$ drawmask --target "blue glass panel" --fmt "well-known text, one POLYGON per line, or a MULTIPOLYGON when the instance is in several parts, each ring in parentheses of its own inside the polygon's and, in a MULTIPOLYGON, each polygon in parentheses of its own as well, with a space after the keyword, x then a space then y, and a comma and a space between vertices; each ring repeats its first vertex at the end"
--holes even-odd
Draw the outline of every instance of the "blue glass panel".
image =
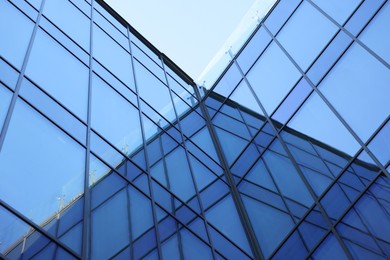
POLYGON ((232 63, 230 67, 223 76, 221 80, 219 81, 217 85, 213 90, 215 92, 223 96, 224 97, 228 97, 231 93, 238 83, 242 78, 241 74, 235 63, 232 63))
POLYGON ((184 257, 186 259, 195 259, 193 260, 202 259, 212 259, 212 256, 210 248, 187 230, 183 228, 180 232, 183 251, 184 257))
POLYGON ((338 29, 334 24, 319 12, 308 2, 304 1, 295 12, 288 22, 278 34, 277 38, 292 57, 305 72, 309 66, 318 55, 338 29))
POLYGON ((387 123, 375 137, 370 143, 368 146, 370 149, 378 159, 383 165, 386 165, 390 159, 390 121, 387 122, 387 123))
POLYGON ((77 259, 61 248, 59 247, 57 247, 56 252, 55 259, 68 260, 73 260, 77 259))
POLYGON ((223 182, 219 180, 217 180, 212 184, 205 189, 201 191, 200 197, 202 202, 203 207, 206 208, 213 204, 224 196, 229 192, 227 185, 223 182))
POLYGON ((116 253, 130 242, 129 239, 129 222, 126 191, 122 190, 113 197, 98 208, 93 211, 91 215, 92 228, 91 233, 91 258, 96 259, 106 259, 116 253))
POLYGON ((354 35, 356 36, 363 28, 375 13, 380 6, 384 1, 382 0, 378 0, 376 1, 365 1, 360 5, 358 9, 350 19, 345 26, 345 30, 346 29, 354 35))
POLYGON ((83 225, 84 224, 80 223, 74 227, 69 231, 59 238, 59 240, 65 244, 70 248, 76 252, 76 253, 81 254, 82 246, 83 243, 82 239, 82 235, 83 225))
POLYGON ((361 47, 355 43, 347 52, 323 81, 319 87, 326 97, 351 126, 365 142, 376 129, 390 113, 390 106, 382 106, 388 102, 387 96, 390 96, 390 88, 387 87, 390 80, 390 74, 388 69, 361 47))
POLYGON ((51 1, 45 2, 43 13, 44 17, 45 16, 55 24, 69 36, 84 48, 89 53, 90 29, 90 23, 89 19, 72 4, 67 0, 59 0, 57 1, 51 1), (73 19, 69 19, 70 16, 73 19))
POLYGON ((220 232, 224 234, 230 239, 247 252, 251 252, 247 239, 238 214, 234 203, 231 196, 229 195, 215 205, 206 212, 206 216, 207 220, 217 228, 220 232))
POLYGON ((300 76, 300 73, 278 46, 276 43, 272 43, 263 54, 248 73, 247 78, 258 97, 268 114, 271 114, 294 85, 300 76), (283 74, 283 77, 279 76, 283 74))
POLYGON ((390 33, 387 29, 387 25, 390 24, 390 3, 386 3, 380 11, 365 29, 359 37, 360 40, 375 52, 389 64, 390 64, 390 51, 386 43, 390 42, 390 33))
POLYGON ((0 128, 1 130, 7 113, 8 112, 8 108, 12 97, 12 93, 1 84, 0 85, 0 128))
POLYGON ((327 176, 323 174, 305 167, 301 167, 301 169, 304 175, 313 189, 317 196, 321 195, 323 191, 327 188, 332 181, 332 179, 327 176))
POLYGON ((297 0, 293 0, 289 1, 280 1, 275 8, 270 14, 268 18, 266 19, 265 24, 274 35, 276 35, 276 34, 291 14, 297 6, 301 1, 297 0))
POLYGON ((28 232, 30 228, 28 225, 19 219, 4 208, 0 206, 0 220, 1 218, 0 227, 0 241, 3 241, 0 245, 0 254, 7 254, 12 259, 16 259, 20 256, 21 252, 21 248, 17 244, 22 245, 21 240, 28 232))
POLYGON ((180 259, 179 244, 178 237, 179 236, 175 235, 170 238, 170 239, 163 243, 161 247, 162 251, 163 259, 171 259, 173 260, 180 259))
POLYGON ((88 81, 88 69, 79 61, 50 37, 50 36, 40 29, 37 33, 29 60, 26 70, 26 75, 56 99, 67 107, 77 115, 86 121, 87 109, 88 81))
POLYGON ((103 81, 98 77, 94 75, 93 77, 92 102, 92 117, 91 119, 92 127, 102 134, 104 137, 125 154, 130 155, 142 145, 142 139, 139 115, 138 110, 111 88, 103 81))
POLYGON ((152 249, 156 247, 156 233, 155 229, 151 229, 139 239, 135 241, 133 245, 134 251, 134 259, 140 259, 147 253, 152 249))
POLYGON ((246 177, 246 179, 259 185, 267 189, 277 192, 275 185, 269 174, 269 173, 264 164, 263 160, 260 159, 250 171, 246 177))
POLYGON ((50 243, 49 245, 45 247, 42 251, 32 257, 31 259, 37 260, 42 259, 54 259, 56 249, 56 245, 54 243, 50 243))
POLYGON ((357 5, 362 1, 360 0, 345 0, 341 1, 335 0, 313 0, 313 2, 334 19, 340 24, 343 25, 344 23, 351 14, 355 9, 357 5))
POLYGON ((130 212, 131 228, 132 238, 135 239, 138 237, 148 229, 153 226, 152 206, 150 200, 135 189, 129 185, 128 189, 128 193, 130 206, 130 212))
POLYGON ((311 80, 316 86, 321 79, 322 79, 331 67, 344 52, 349 45, 354 40, 343 31, 340 31, 321 55, 309 70, 307 74, 311 80))
POLYGON ((30 39, 33 29, 34 24, 23 14, 10 3, 7 1, 0 1, 0 10, 2 10, 2 14, 0 17, 0 35, 2 36, 2 40, 0 42, 0 56, 4 57, 12 64, 19 69, 21 68, 30 39), (12 20, 12 26, 9 25, 12 20))
POLYGON ((324 259, 324 260, 329 259, 340 259, 340 260, 344 259, 348 259, 344 252, 339 243, 333 234, 331 233, 322 243, 317 249, 312 256, 315 260, 319 260, 324 259))
POLYGON ((265 257, 269 257, 270 254, 284 238, 293 227, 294 224, 290 216, 284 212, 256 201, 245 196, 242 196, 243 201, 247 211, 260 246, 265 257))
POLYGON ((254 62, 263 51, 270 42, 272 39, 268 33, 267 33, 263 27, 260 27, 260 28, 246 46, 244 50, 242 51, 237 59, 237 61, 244 74, 247 72, 254 62))
POLYGON ((71 206, 65 210, 60 213, 59 218, 58 235, 60 236, 64 233, 71 227, 83 219, 84 203, 84 197, 82 197, 77 200, 72 202, 71 206))
POLYGON ((228 131, 241 137, 249 140, 251 137, 247 127, 243 122, 230 117, 229 115, 226 115, 222 113, 218 113, 214 118, 213 121, 214 125, 218 126, 223 129, 228 131))
POLYGON ((301 203, 307 206, 309 206, 314 202, 310 194, 300 176, 299 176, 292 163, 288 158, 272 152, 268 151, 263 157, 265 163, 268 167, 271 173, 275 180, 276 184, 284 195, 301 203))
POLYGON ((41 223, 83 192, 85 164, 85 150, 68 136, 24 103, 19 100, 16 104, 2 149, 0 156, 0 166, 2 170, 0 176, 2 180, 0 184, 0 198, 10 204, 20 212, 37 223, 41 223), (63 198, 59 204, 58 197, 63 198))
POLYGON ((183 134, 188 137, 192 136, 195 132, 202 128, 205 124, 205 122, 203 118, 197 113, 193 111, 194 112, 192 112, 184 117, 185 118, 180 118, 180 126, 183 134))
MULTIPOLYGON (((101 6, 99 2, 98 1, 95 5, 94 3, 94 8, 101 14, 113 25, 120 31, 123 33, 121 34, 127 35, 127 30, 125 26, 124 26, 108 12, 105 8, 101 6)), ((92 1, 90 0, 86 0, 90 3, 92 1)))
POLYGON ((246 173, 256 160, 260 154, 258 150, 254 144, 250 144, 244 151, 237 161, 236 162, 231 169, 232 173, 233 173, 238 176, 243 177, 245 173, 246 173))
POLYGON ((131 57, 129 53, 121 46, 116 43, 113 39, 102 30, 98 26, 94 25, 93 30, 93 51, 94 57, 106 68, 110 71, 124 83, 134 91, 134 80, 132 70, 131 61, 131 57))
POLYGON ((104 178, 103 178, 97 182, 91 188, 92 198, 91 203, 91 207, 92 209, 96 207, 123 188, 126 184, 124 180, 115 173, 111 173, 111 174, 104 178))
POLYGON ((70 113, 60 106, 42 91, 39 89, 28 80, 24 79, 22 82, 21 88, 19 94, 24 97, 27 101, 38 109, 57 124, 72 135, 79 141, 85 144, 86 140, 86 126, 83 124, 73 116, 70 113))
POLYGON ((221 129, 216 127, 215 129, 221 144, 224 153, 229 164, 230 165, 234 161, 245 146, 247 144, 247 140, 240 138, 221 129))
POLYGON ((201 148, 201 149, 213 158, 213 159, 218 161, 218 157, 210 135, 209 131, 207 127, 204 127, 204 128, 191 137, 191 141, 201 148))
POLYGON ((193 172, 194 173, 194 177, 197 187, 198 190, 202 190, 204 187, 208 185, 217 178, 213 173, 195 158, 191 156, 190 157, 190 161, 193 172))
POLYGON ((127 33, 125 29, 125 35, 121 32, 114 26, 105 18, 98 12, 94 12, 94 22, 98 25, 119 44, 124 48, 127 50, 129 49, 129 42, 127 36, 124 36, 128 34, 127 33))
POLYGON ((283 245, 276 253, 274 257, 276 259, 284 259, 299 260, 304 259, 307 253, 307 250, 304 245, 302 241, 298 232, 299 231, 295 231, 283 245))
POLYGON ((50 243, 49 239, 38 232, 31 232, 26 238, 25 243, 23 249, 23 258, 25 259, 29 259, 44 248, 50 243))
POLYGON ((0 81, 12 89, 15 89, 18 78, 19 75, 15 69, 14 69, 2 59, 0 57, 0 81))
MULTIPOLYGON (((134 65, 136 70, 135 75, 136 73, 137 80, 138 90, 141 97, 147 102, 156 110, 169 121, 172 121, 176 119, 168 87, 155 76, 151 73, 142 65, 138 61, 134 61, 134 65)), ((157 115, 153 118, 153 121, 158 122, 161 118, 157 115)))
MULTIPOLYGON (((352 156, 355 154, 360 147, 357 142, 328 107, 316 93, 313 93, 287 125, 290 127, 314 139, 323 144, 324 147, 332 147, 340 151, 348 154, 352 156)), ((347 94, 349 95, 357 92, 355 91, 347 94)), ((347 86, 344 84, 343 88, 347 86)), ((347 83, 351 85, 351 82, 347 83)))
POLYGON ((303 77, 301 80, 287 97, 285 101, 282 104, 277 110, 272 117, 274 119, 280 123, 284 125, 287 121, 310 93, 312 89, 310 85, 308 83, 303 77))

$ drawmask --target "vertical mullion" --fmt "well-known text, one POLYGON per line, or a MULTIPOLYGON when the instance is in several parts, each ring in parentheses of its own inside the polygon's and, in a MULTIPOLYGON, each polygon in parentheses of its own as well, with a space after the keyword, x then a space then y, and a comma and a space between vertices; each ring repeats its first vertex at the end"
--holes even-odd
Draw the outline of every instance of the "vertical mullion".
POLYGON ((91 149, 90 147, 91 125, 91 120, 92 88, 93 66, 93 39, 94 9, 94 5, 95 1, 93 0, 91 1, 90 34, 90 39, 89 62, 89 72, 88 89, 87 112, 87 123, 86 146, 85 174, 84 177, 84 201, 83 220, 84 218, 82 237, 82 259, 90 259, 91 239, 91 193, 89 184, 90 160, 90 153, 91 149))
POLYGON ((147 153, 146 137, 145 136, 144 126, 142 118, 142 114, 141 101, 140 99, 135 69, 133 61, 134 57, 133 56, 131 44, 130 30, 127 25, 127 34, 128 38, 129 48, 131 59, 132 72, 134 77, 134 84, 136 92, 138 110, 142 136, 144 153, 147 173, 148 179, 148 185, 150 193, 151 198, 150 198, 152 205, 152 211, 154 226, 155 226, 156 240, 158 255, 160 259, 163 257, 159 232, 157 217, 156 206, 157 208, 154 196, 152 184, 152 178, 150 172, 150 164, 147 153))

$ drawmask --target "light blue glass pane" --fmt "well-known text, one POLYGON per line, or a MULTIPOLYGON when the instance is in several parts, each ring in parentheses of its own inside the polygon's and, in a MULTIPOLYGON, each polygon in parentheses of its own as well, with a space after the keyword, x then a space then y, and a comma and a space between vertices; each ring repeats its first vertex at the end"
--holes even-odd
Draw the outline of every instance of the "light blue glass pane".
POLYGON ((12 97, 12 93, 1 84, 0 85, 0 128, 1 130, 7 113, 8 112, 8 108, 12 97))
POLYGON ((8 1, 2 0, 0 3, 0 8, 1 12, 0 19, 0 33, 1 37, 0 44, 0 56, 2 56, 19 69, 21 68, 30 39, 33 30, 34 24, 23 14, 10 3, 8 1))
POLYGON ((93 30, 93 43, 94 57, 106 68, 117 77, 130 88, 135 91, 134 85, 134 81, 132 68, 131 63, 131 57, 129 53, 119 45, 108 35, 102 30, 98 26, 94 25, 93 30))
POLYGON ((150 200, 132 187, 129 185, 128 192, 129 199, 130 205, 130 213, 131 225, 132 239, 135 239, 145 232, 145 231, 153 226, 152 207, 150 200))
POLYGON ((265 162, 274 178, 276 183, 279 187, 280 191, 286 196, 295 200, 309 207, 313 202, 313 200, 305 185, 303 181, 294 167, 291 161, 286 157, 270 151, 268 151, 263 157, 265 162))
POLYGON ((245 81, 242 81, 234 91, 230 97, 230 99, 236 102, 240 105, 253 111, 259 114, 263 115, 262 111, 257 101, 245 81))
POLYGON ((26 75, 56 99, 67 107, 82 119, 86 120, 87 108, 88 80, 88 69, 79 61, 42 30, 38 30, 26 70, 26 75))
POLYGON ((69 137, 24 103, 17 101, 0 156, 1 179, 0 186, 0 198, 29 218, 40 224, 74 199, 83 191, 85 165, 85 150, 69 137))
POLYGON ((190 197, 194 195, 195 191, 193 182, 191 177, 191 173, 189 167, 184 150, 182 148, 178 148, 166 157, 166 161, 168 173, 168 177, 170 182, 171 187, 171 191, 184 201, 188 200, 190 197))
POLYGON ((389 86, 390 78, 390 70, 383 65, 365 50, 357 44, 353 44, 346 53, 343 58, 339 61, 328 75, 322 82, 319 88, 326 97, 350 125, 363 141, 366 141, 390 113, 390 106, 386 105, 390 96, 390 90, 389 86))
POLYGON ((188 231, 188 230, 183 229, 180 231, 181 237, 182 247, 183 249, 184 259, 196 260, 201 259, 212 259, 212 256, 210 248, 200 240, 188 231))
POLYGON ((370 143, 369 146, 368 146, 381 163, 384 165, 390 160, 390 122, 387 122, 387 123, 370 143))
POLYGON ((304 1, 296 11, 278 35, 277 38, 293 58, 305 72, 309 66, 325 46, 337 30, 337 27, 329 20, 319 12, 310 4, 308 2, 304 1))
POLYGON ((245 196, 242 196, 245 207, 247 211, 260 246, 265 257, 269 257, 270 254, 276 247, 284 238, 288 233, 294 224, 290 216, 282 211, 262 203, 254 200, 245 196))
POLYGON ((190 162, 193 170, 194 176, 194 177, 198 190, 201 190, 212 182, 216 179, 216 175, 215 175, 207 168, 196 159, 194 157, 190 156, 190 162))
POLYGON ((25 234, 29 231, 30 227, 22 221, 8 211, 2 207, 0 207, 0 220, 1 218, 0 227, 0 241, 3 241, 0 245, 0 253, 4 254, 10 251, 12 252, 12 251, 19 256, 21 250, 10 250, 14 247, 17 248, 17 242, 21 240, 25 234))
POLYGON ((19 75, 20 74, 2 59, 0 59, 0 81, 10 88, 13 89, 15 89, 16 85, 19 75))
POLYGON ((212 157, 213 159, 218 161, 218 157, 214 146, 209 132, 208 128, 204 127, 206 128, 204 128, 193 136, 191 138, 192 141, 197 145, 204 151, 212 157))
POLYGON ((247 252, 251 252, 246 236, 239 217, 237 213, 236 207, 230 195, 221 201, 206 212, 206 217, 209 222, 217 228, 220 232, 224 234, 230 239, 247 252))
POLYGON ((126 154, 130 155, 131 154, 142 145, 142 139, 139 115, 138 110, 111 88, 102 80, 98 76, 94 75, 92 81, 93 85, 92 90, 92 120, 91 118, 92 127, 100 133, 110 142, 116 147, 126 154))
POLYGON ((362 0, 345 0, 341 1, 337 0, 311 0, 340 24, 343 25, 347 18, 349 17, 356 7, 361 1, 362 0))
MULTIPOLYGON (((142 65, 138 61, 134 61, 134 65, 136 69, 137 84, 139 93, 141 97, 147 102, 156 110, 169 121, 173 121, 176 117, 174 111, 168 87, 165 85, 156 77, 151 73, 142 65)), ((160 119, 156 114, 155 118, 151 118, 156 122, 160 119)))
POLYGON ((91 234, 91 257, 94 259, 107 259, 116 253, 130 242, 129 239, 129 222, 126 191, 123 190, 98 208, 92 212, 91 223, 92 227, 91 234))
POLYGON ((90 20, 72 4, 67 0, 58 0, 54 1, 47 1, 44 6, 43 15, 45 16, 55 24, 63 31, 80 45, 85 50, 89 53, 90 29, 90 20))
POLYGON ((389 46, 390 40, 390 33, 388 29, 388 25, 390 24, 390 4, 388 3, 383 6, 381 10, 370 23, 362 33, 359 37, 360 40, 385 60, 386 62, 390 64, 390 50, 389 46))
POLYGON ((244 148, 248 142, 244 138, 240 138, 221 129, 216 127, 215 129, 224 153, 226 157, 226 159, 229 164, 230 165, 237 157, 244 148))
POLYGON ((287 94, 299 78, 300 74, 299 72, 282 51, 275 43, 271 43, 271 44, 248 73, 247 77, 251 85, 268 114, 271 114, 280 102, 287 94))
POLYGON ((322 243, 317 249, 312 256, 315 260, 319 260, 324 259, 322 260, 335 259, 340 259, 340 260, 344 259, 348 259, 340 245, 334 235, 331 233, 322 243))
POLYGON ((242 51, 237 59, 237 61, 244 73, 246 73, 260 54, 270 42, 272 39, 270 36, 263 27, 261 27, 249 42, 243 51, 242 51))
POLYGON ((270 176, 268 171, 265 166, 263 160, 259 160, 253 167, 249 172, 246 177, 247 180, 255 183, 267 189, 277 192, 274 182, 270 176))
POLYGON ((324 147, 334 148, 349 155, 353 156, 360 147, 357 142, 322 100, 315 92, 309 98, 288 124, 288 126, 307 136, 316 140, 323 144, 324 147))

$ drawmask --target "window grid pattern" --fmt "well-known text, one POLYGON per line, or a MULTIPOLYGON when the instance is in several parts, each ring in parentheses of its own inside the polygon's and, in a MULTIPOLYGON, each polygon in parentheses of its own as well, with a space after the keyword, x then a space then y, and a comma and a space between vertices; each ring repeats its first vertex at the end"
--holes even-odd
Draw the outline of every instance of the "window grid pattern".
MULTIPOLYGON (((232 61, 209 92, 199 88, 164 55, 160 53, 127 24, 121 21, 105 3, 100 1, 61 0, 61 10, 57 10, 47 1, 23 1, 1 0, 2 5, 13 11, 10 18, 19 19, 32 34, 26 34, 24 56, 16 60, 1 51, 0 60, 0 128, 0 165, 15 153, 25 156, 8 145, 18 124, 17 118, 29 115, 49 133, 40 135, 33 129, 19 129, 17 134, 51 143, 50 135, 61 142, 67 149, 53 157, 60 163, 66 163, 67 153, 83 153, 82 163, 67 166, 81 173, 70 180, 58 180, 57 184, 37 183, 34 176, 18 181, 32 185, 36 193, 50 186, 51 197, 44 203, 30 205, 46 217, 43 222, 38 214, 23 208, 27 198, 14 202, 11 196, 0 196, 0 216, 4 221, 0 238, 0 258, 132 259, 148 258, 185 259, 197 258, 252 259, 297 257, 302 258, 330 258, 388 257, 390 253, 388 194, 389 190, 389 147, 385 145, 390 116, 388 111, 370 111, 378 115, 376 124, 367 129, 342 107, 329 81, 335 83, 344 61, 361 53, 377 72, 367 70, 367 74, 379 77, 375 84, 381 86, 390 72, 385 50, 365 35, 375 35, 376 21, 386 16, 389 1, 348 1, 342 12, 329 10, 323 0, 278 1, 238 54, 229 53, 232 61), (45 53, 45 48, 66 63, 77 65, 77 98, 66 92, 57 92, 56 84, 73 85, 65 73, 73 67, 59 69, 62 65, 45 53), (329 128, 314 134, 307 116, 313 107, 324 107, 318 115, 326 119, 329 128), (323 39, 310 39, 310 25, 299 32, 294 26, 309 18, 324 30, 323 39), (302 39, 313 47, 312 52, 302 59, 302 39), (347 141, 327 142, 332 136, 328 131, 333 128, 337 135, 347 141), (254 52, 252 42, 256 42, 256 58, 248 54, 254 52), (292 35, 297 35, 295 42, 284 41, 292 35), (288 71, 282 80, 280 74, 283 70, 288 71), (54 83, 56 78, 64 79, 62 83, 54 83), (83 187, 73 192, 71 187, 83 187), (68 17, 75 17, 74 25, 68 17)), ((31 165, 32 171, 41 170, 44 177, 53 174, 50 164, 40 164, 31 165)), ((20 186, 12 178, 4 180, 3 185, 20 186)), ((386 96, 388 90, 378 87, 378 95, 386 96)), ((48 154, 56 149, 48 146, 48 154)), ((352 96, 359 101, 362 97, 352 96)))

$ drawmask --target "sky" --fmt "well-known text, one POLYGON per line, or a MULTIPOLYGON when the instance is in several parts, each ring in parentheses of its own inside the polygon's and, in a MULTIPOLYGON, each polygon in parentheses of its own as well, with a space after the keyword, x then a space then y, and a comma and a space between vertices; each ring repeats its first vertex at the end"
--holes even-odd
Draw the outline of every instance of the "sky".
POLYGON ((196 81, 213 58, 218 53, 224 54, 228 48, 225 43, 242 21, 243 17, 248 16, 249 11, 256 3, 261 2, 267 3, 271 0, 199 0, 195 1, 183 0, 146 0, 142 1, 130 0, 106 0, 107 3, 115 10, 156 47, 171 59, 191 77, 196 81))

